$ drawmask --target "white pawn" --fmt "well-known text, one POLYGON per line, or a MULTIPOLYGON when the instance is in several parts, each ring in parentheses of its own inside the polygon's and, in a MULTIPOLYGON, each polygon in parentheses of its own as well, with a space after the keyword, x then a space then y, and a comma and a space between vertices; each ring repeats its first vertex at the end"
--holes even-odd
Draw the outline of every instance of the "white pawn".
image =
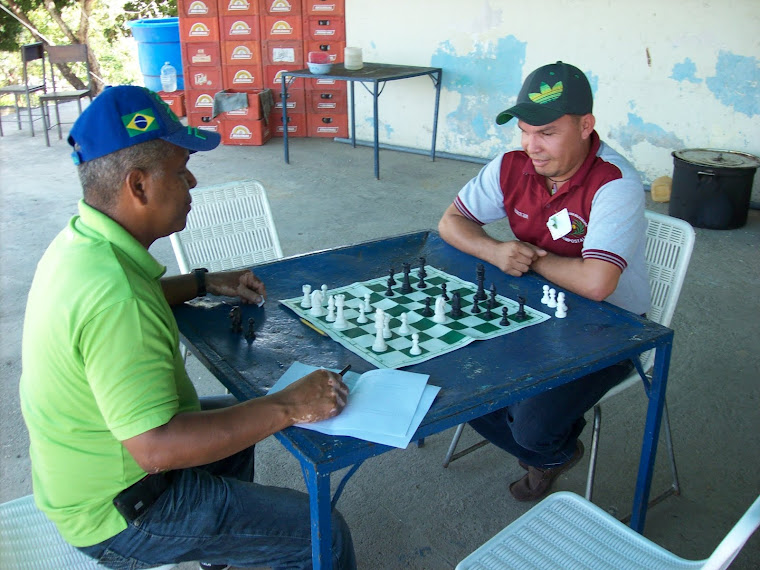
POLYGON ((419 334, 417 333, 413 333, 412 336, 412 346, 410 350, 410 354, 413 355, 420 355, 422 352, 419 346, 419 334))
POLYGON ((328 301, 327 287, 326 283, 321 286, 322 298, 322 302, 323 304, 328 301))
POLYGON ((400 317, 401 325, 398 330, 398 335, 405 336, 411 333, 411 330, 408 324, 408 313, 402 313, 400 317))
POLYGON ((543 285, 543 296, 540 302, 545 305, 548 304, 549 300, 549 286, 547 285, 543 285))
POLYGON ((447 321, 446 312, 446 303, 442 296, 438 296, 435 301, 435 311, 432 320, 437 323, 444 323, 447 321))
POLYGON ((333 322, 336 320, 335 309, 336 308, 335 303, 335 299, 333 295, 330 295, 328 302, 328 309, 326 319, 329 322, 333 322))
POLYGON ((337 309, 337 314, 335 322, 333 324, 333 328, 337 330, 344 330, 348 328, 348 323, 345 317, 344 311, 345 303, 345 295, 341 294, 335 297, 335 302, 337 309))
POLYGON ((560 318, 565 318, 567 315, 567 307, 565 303, 565 294, 561 291, 557 296, 557 309, 556 307, 555 317, 560 318))
POLYGON ((311 303, 311 298, 310 296, 312 287, 308 284, 305 284, 302 286, 303 296, 300 307, 305 308, 311 308, 312 304, 311 303))
POLYGON ((390 324, 391 316, 386 313, 383 319, 383 338, 387 339, 391 338, 392 334, 390 328, 390 324))
POLYGON ((320 290, 314 290, 311 294, 311 307, 309 313, 313 316, 325 316, 325 311, 322 306, 322 294, 320 290))
POLYGON ((359 309, 359 316, 357 319, 357 323, 362 324, 364 324, 368 322, 368 320, 366 316, 363 304, 360 304, 359 309))
POLYGON ((557 304, 555 297, 556 293, 556 290, 550 287, 549 292, 549 299, 546 305, 550 308, 556 308, 557 304))
POLYGON ((366 313, 370 313, 372 310, 370 303, 370 293, 365 293, 364 298, 364 309, 366 313))

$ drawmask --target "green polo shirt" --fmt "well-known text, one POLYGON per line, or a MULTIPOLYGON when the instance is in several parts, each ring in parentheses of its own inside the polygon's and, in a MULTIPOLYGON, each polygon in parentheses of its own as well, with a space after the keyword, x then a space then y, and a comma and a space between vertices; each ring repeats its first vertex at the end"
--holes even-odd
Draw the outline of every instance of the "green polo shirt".
POLYGON ((178 327, 158 281, 166 271, 130 233, 115 221, 80 201, 79 212, 52 242, 39 262, 28 298, 24 324, 20 392, 22 412, 29 432, 34 492, 37 505, 55 523, 62 536, 74 546, 88 546, 102 542, 126 528, 126 522, 111 504, 115 495, 146 475, 120 442, 167 423, 178 412, 200 409, 197 394, 187 375, 179 349, 178 327))

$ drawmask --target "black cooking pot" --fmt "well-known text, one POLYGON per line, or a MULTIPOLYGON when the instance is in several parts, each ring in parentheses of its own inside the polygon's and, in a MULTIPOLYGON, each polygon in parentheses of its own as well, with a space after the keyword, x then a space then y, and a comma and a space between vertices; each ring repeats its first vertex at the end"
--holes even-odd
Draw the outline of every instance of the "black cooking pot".
POLYGON ((669 214, 687 221, 697 227, 713 229, 734 229, 746 224, 755 171, 760 165, 760 158, 746 153, 724 150, 698 149, 686 149, 673 152, 674 166, 671 195, 669 205, 669 214))

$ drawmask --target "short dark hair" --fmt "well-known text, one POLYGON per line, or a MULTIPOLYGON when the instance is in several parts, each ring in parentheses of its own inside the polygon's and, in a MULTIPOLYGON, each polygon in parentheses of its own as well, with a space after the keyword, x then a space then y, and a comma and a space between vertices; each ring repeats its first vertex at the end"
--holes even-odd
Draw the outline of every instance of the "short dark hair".
POLYGON ((84 202, 101 211, 107 212, 116 206, 118 193, 128 173, 134 169, 142 169, 148 171, 153 171, 160 167, 164 159, 171 151, 172 144, 160 139, 156 139, 125 148, 110 154, 78 164, 78 172, 83 191, 84 202))

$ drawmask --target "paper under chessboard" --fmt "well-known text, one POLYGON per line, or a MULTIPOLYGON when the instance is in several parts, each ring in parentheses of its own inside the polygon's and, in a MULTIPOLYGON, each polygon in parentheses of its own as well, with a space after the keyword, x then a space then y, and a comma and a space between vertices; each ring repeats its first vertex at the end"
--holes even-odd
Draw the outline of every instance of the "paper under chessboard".
POLYGON ((349 329, 337 330, 325 318, 311 315, 308 308, 301 307, 302 296, 281 301, 284 305, 347 348, 379 368, 401 368, 422 362, 458 349, 476 340, 485 340, 512 333, 520 329, 546 321, 550 316, 525 305, 525 318, 517 319, 518 303, 501 295, 496 295, 497 306, 493 310, 493 319, 485 319, 486 302, 480 302, 481 313, 471 314, 476 285, 427 265, 426 288, 418 289, 417 270, 413 270, 409 277, 414 292, 406 294, 400 293, 403 273, 395 273, 394 296, 386 296, 388 275, 326 291, 328 295, 345 294, 345 316, 349 324, 349 329), (454 319, 449 316, 447 323, 439 324, 421 314, 426 296, 432 298, 431 307, 435 305, 435 298, 442 293, 442 283, 447 285, 448 296, 458 290, 461 296, 462 317, 454 319), (374 310, 381 308, 392 317, 390 325, 392 337, 386 340, 389 349, 378 354, 372 350, 375 335, 374 310), (410 355, 412 344, 411 335, 399 335, 400 315, 407 312, 409 327, 420 336, 421 355, 410 355), (359 316, 359 305, 364 303, 365 293, 369 293, 372 311, 366 314, 369 322, 361 325, 355 321, 359 316), (506 326, 499 325, 502 316, 502 307, 508 307, 510 324, 506 326))
MULTIPOLYGON (((349 436, 395 447, 406 448, 441 388, 427 384, 428 375, 379 368, 360 375, 350 371, 343 375, 350 392, 347 404, 343 411, 335 417, 314 423, 298 424, 299 427, 331 435, 349 436)), ((271 395, 318 368, 295 361, 269 391, 271 395)))

